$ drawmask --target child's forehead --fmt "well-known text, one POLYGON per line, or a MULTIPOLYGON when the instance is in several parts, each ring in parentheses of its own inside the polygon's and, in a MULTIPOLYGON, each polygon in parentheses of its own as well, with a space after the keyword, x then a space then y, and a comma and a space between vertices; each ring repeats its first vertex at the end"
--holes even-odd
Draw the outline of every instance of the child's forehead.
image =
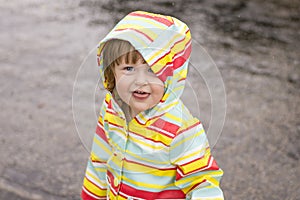
POLYGON ((124 57, 123 56, 120 60, 120 64, 127 64, 142 65, 146 65, 148 66, 146 62, 141 55, 140 57, 139 57, 135 60, 131 59, 127 59, 124 57))
POLYGON ((131 51, 122 55, 120 55, 119 59, 121 63, 131 64, 142 63, 146 63, 145 59, 143 57, 138 51, 134 50, 135 51, 131 51))

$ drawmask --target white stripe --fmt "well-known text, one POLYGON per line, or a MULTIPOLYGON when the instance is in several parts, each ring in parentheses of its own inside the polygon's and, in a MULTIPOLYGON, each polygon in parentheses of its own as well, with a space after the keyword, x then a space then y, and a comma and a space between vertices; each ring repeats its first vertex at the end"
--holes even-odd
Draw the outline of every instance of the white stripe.
POLYGON ((166 131, 166 130, 160 128, 155 126, 149 126, 149 128, 153 129, 160 132, 164 132, 163 133, 172 137, 175 135, 171 133, 166 131))
POLYGON ((116 197, 117 195, 117 193, 110 185, 109 188, 116 197))
POLYGON ((93 162, 92 160, 92 162, 94 167, 101 168, 106 168, 106 163, 93 162))
POLYGON ((185 31, 179 30, 178 32, 172 31, 171 30, 169 36, 168 34, 168 39, 167 39, 156 45, 160 45, 151 48, 156 48, 153 52, 153 53, 148 54, 146 60, 147 60, 152 57, 153 57, 153 55, 157 53, 158 50, 163 50, 161 49, 165 50, 163 51, 158 55, 153 58, 153 60, 150 60, 150 65, 154 63, 159 59, 165 55, 170 49, 169 48, 171 47, 177 42, 185 38, 186 36, 185 31), (170 39, 173 41, 170 44, 170 39), (162 49, 166 47, 167 49, 162 49))
MULTIPOLYGON (((124 34, 128 34, 126 32, 129 32, 131 33, 138 38, 143 40, 144 43, 149 44, 151 42, 153 42, 143 34, 135 30, 127 29, 123 30, 117 30, 116 33, 116 35, 119 31, 120 33, 124 32, 126 33, 124 34), (141 35, 142 37, 142 38, 140 37, 141 35)), ((133 37, 131 37, 134 39, 137 39, 133 37)), ((146 32, 145 34, 147 35, 146 32)), ((150 35, 149 37, 151 38, 150 35)), ((118 26, 117 28, 119 28, 118 26)))
MULTIPOLYGON (((178 164, 182 164, 187 163, 191 161, 197 159, 195 158, 200 158, 204 155, 205 155, 206 148, 199 147, 201 148, 201 151, 197 154, 196 154, 193 156, 180 161, 181 162, 177 162, 178 164)), ((188 155, 196 153, 198 150, 199 152, 199 148, 196 148, 188 151, 186 151, 183 149, 182 153, 172 160, 176 160, 175 161, 186 155, 188 155)))
MULTIPOLYGON (((105 181, 103 181, 99 179, 97 180, 87 174, 85 176, 87 177, 89 181, 90 181, 94 184, 98 186, 98 187, 102 189, 106 189, 105 184, 106 186, 105 181)), ((97 177, 98 176, 93 173, 90 173, 92 174, 97 177)), ((89 168, 88 171, 90 171, 89 168)))
POLYGON ((107 108, 106 111, 109 111, 114 114, 117 114, 113 109, 107 108))
POLYGON ((156 142, 148 139, 145 139, 144 137, 134 134, 136 133, 128 132, 130 133, 130 137, 134 138, 143 142, 152 146, 154 147, 151 147, 145 146, 141 143, 137 143, 143 145, 143 147, 147 148, 151 148, 148 150, 162 151, 162 150, 166 152, 168 152, 167 148, 166 148, 167 146, 160 142, 156 142))
POLYGON ((127 198, 130 197, 134 198, 136 200, 136 199, 139 200, 145 200, 145 199, 132 196, 130 196, 120 191, 119 193, 127 198))
POLYGON ((97 125, 104 131, 104 128, 98 121, 97 125))
MULTIPOLYGON (((191 44, 191 40, 185 48, 184 51, 179 54, 178 54, 172 59, 174 60, 180 56, 182 56, 186 51, 191 44)), ((156 75, 159 76, 164 73, 164 72, 168 67, 173 65, 173 62, 165 66, 161 72, 156 75)))
POLYGON ((141 157, 135 154, 137 153, 128 152, 126 155, 126 159, 130 160, 131 161, 135 162, 141 165, 146 165, 147 167, 151 167, 157 169, 165 170, 167 168, 174 168, 174 166, 169 162, 168 161, 164 162, 159 162, 161 161, 155 162, 156 160, 153 161, 147 158, 145 158, 145 155, 142 157, 141 157), (132 154, 136 156, 137 157, 132 156, 132 154), (147 160, 142 159, 144 158, 147 160))
MULTIPOLYGON (((193 174, 199 172, 203 171, 211 167, 213 160, 214 160, 212 156, 208 166, 204 168, 202 168, 194 172, 193 173, 193 174)), ((183 177, 187 175, 182 174, 180 170, 178 168, 177 172, 183 177)))
POLYGON ((88 191, 88 190, 85 189, 85 187, 82 187, 82 188, 85 192, 86 193, 90 196, 94 198, 99 200, 103 199, 107 199, 104 197, 100 197, 96 196, 88 191))
POLYGON ((200 134, 198 135, 193 137, 196 138, 202 141, 198 141, 198 143, 205 143, 205 145, 207 141, 206 139, 205 132, 203 128, 202 124, 199 124, 187 130, 183 130, 185 131, 176 136, 175 140, 173 144, 176 145, 176 143, 181 141, 185 139, 186 138, 191 137, 196 134, 200 134))

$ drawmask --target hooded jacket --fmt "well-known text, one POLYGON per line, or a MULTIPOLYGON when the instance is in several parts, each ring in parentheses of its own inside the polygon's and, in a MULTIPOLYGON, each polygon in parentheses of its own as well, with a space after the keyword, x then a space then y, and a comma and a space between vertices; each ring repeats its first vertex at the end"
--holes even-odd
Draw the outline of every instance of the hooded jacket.
POLYGON ((104 69, 102 57, 102 52, 105 42, 112 39, 119 39, 128 41, 141 54, 156 76, 164 82, 165 92, 159 103, 152 108, 142 112, 127 122, 124 112, 112 93, 107 93, 102 105, 91 152, 87 167, 82 190, 82 199, 219 199, 223 199, 223 193, 219 186, 219 182, 223 173, 210 153, 208 141, 201 122, 192 116, 180 99, 186 79, 191 48, 191 38, 190 31, 186 24, 173 17, 139 11, 135 11, 124 17, 99 44, 98 48, 97 57, 104 86, 106 85, 103 73, 104 69))

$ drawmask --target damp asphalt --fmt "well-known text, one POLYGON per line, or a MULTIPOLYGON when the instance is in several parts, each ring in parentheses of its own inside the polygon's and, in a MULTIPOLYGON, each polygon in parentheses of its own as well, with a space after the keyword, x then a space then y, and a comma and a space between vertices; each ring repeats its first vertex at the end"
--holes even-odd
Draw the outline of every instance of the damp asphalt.
POLYGON ((299 199, 300 155, 300 48, 300 2, 291 0, 253 1, 236 0, 232 1, 188 0, 184 1, 156 0, 144 2, 131 0, 125 1, 68 0, 64 1, 16 0, 6 1, 0 0, 0 42, 0 92, 1 96, 0 105, 0 199, 12 200, 47 199, 51 200, 80 199, 81 187, 92 138, 97 119, 97 114, 104 92, 99 83, 99 76, 95 58, 95 47, 116 22, 129 12, 135 10, 143 10, 172 15, 187 23, 190 27, 193 39, 210 57, 210 64, 218 69, 219 75, 217 88, 224 88, 225 94, 212 100, 209 83, 196 69, 201 66, 200 61, 192 63, 195 68, 189 72, 189 83, 183 97, 185 103, 207 128, 215 114, 212 110, 216 102, 226 105, 226 114, 222 111, 216 115, 225 117, 225 122, 220 118, 218 125, 221 129, 221 133, 213 139, 212 153, 225 173, 221 183, 226 199, 230 200, 251 199, 294 200, 299 199), (225 96, 226 104, 222 101, 225 96))

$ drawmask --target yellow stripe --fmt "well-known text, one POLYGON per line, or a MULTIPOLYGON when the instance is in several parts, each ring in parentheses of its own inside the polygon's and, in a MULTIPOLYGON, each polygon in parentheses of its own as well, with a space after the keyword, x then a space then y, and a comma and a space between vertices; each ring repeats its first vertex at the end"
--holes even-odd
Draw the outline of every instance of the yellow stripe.
POLYGON ((156 189, 166 189, 164 188, 174 186, 174 184, 172 183, 165 185, 160 185, 147 183, 143 182, 135 181, 130 179, 125 176, 122 176, 122 179, 125 181, 134 185, 137 185, 141 187, 156 189))
POLYGON ((100 173, 106 173, 107 171, 107 169, 102 167, 98 167, 94 169, 96 170, 95 171, 99 172, 100 173))
POLYGON ((143 116, 145 115, 138 115, 140 119, 141 118, 143 121, 147 121, 147 119, 143 116))
POLYGON ((185 35, 185 36, 184 40, 174 45, 170 51, 171 52, 163 57, 165 58, 160 59, 158 63, 153 67, 153 71, 156 72, 158 72, 161 68, 165 66, 165 63, 173 61, 172 60, 173 55, 181 51, 185 48, 185 46, 190 40, 190 32, 189 32, 186 34, 185 33, 186 29, 183 29, 181 32, 173 36, 173 38, 163 47, 162 47, 160 51, 158 51, 147 60, 148 63, 151 63, 152 60, 156 58, 156 59, 159 58, 159 55, 165 52, 166 49, 170 49, 169 48, 172 44, 177 42, 176 40, 184 35, 185 35), (159 70, 158 68, 159 66, 159 70))
POLYGON ((207 171, 205 175, 199 175, 199 178, 195 178, 195 176, 186 177, 181 179, 177 181, 176 185, 189 185, 190 187, 185 188, 181 189, 186 193, 195 185, 201 182, 205 179, 209 182, 213 184, 205 187, 205 188, 210 187, 214 187, 212 188, 219 186, 219 183, 217 179, 213 178, 213 176, 219 176, 223 174, 223 172, 221 171, 207 171))
POLYGON ((125 127, 126 125, 126 123, 124 119, 120 118, 120 117, 107 112, 105 115, 104 121, 105 120, 109 121, 107 122, 112 122, 112 123, 122 127, 125 127))
MULTIPOLYGON (((138 42, 139 44, 140 45, 144 47, 148 46, 149 45, 145 43, 141 38, 131 31, 132 32, 127 32, 126 35, 127 38, 132 38, 138 42)), ((123 31, 119 31, 117 32, 115 32, 111 33, 111 37, 113 37, 119 34, 119 32, 121 32, 123 31)), ((125 39, 124 37, 123 39, 125 39)))
MULTIPOLYGON (((143 11, 139 11, 135 12, 138 13, 143 14, 149 16, 162 18, 166 19, 170 22, 173 23, 173 18, 171 16, 167 16, 159 14, 151 13, 143 11)), ((142 17, 142 18, 147 19, 149 18, 142 17)), ((157 20, 156 23, 158 23, 157 20)))
POLYGON ((178 71, 174 74, 174 78, 175 80, 179 80, 183 78, 186 78, 188 70, 188 68, 184 68, 182 69, 179 71, 178 71))
MULTIPOLYGON (((162 25, 163 24, 157 23, 157 22, 147 18, 139 18, 135 16, 127 16, 126 19, 137 21, 141 21, 145 23, 148 23, 158 28, 158 30, 161 30, 166 29, 166 26, 162 25)), ((145 26, 144 27, 145 29, 145 26)))
MULTIPOLYGON (((160 51, 158 51, 148 59, 147 60, 148 63, 152 63, 152 60, 160 58, 159 55, 166 53, 166 51, 171 45, 175 40, 181 36, 183 35, 181 34, 176 34, 164 47, 162 47, 160 51)), ((165 66, 165 65, 161 64, 164 63, 171 62, 172 60, 172 54, 170 57, 170 54, 174 52, 170 51, 170 53, 166 55, 162 58, 151 68, 154 72, 155 73, 159 71, 159 70, 165 66)))
POLYGON ((151 31, 152 30, 144 27, 146 26, 143 26, 135 24, 123 24, 119 25, 116 29, 116 30, 121 29, 128 29, 128 27, 136 29, 141 32, 142 32, 146 35, 150 37, 152 39, 156 38, 158 36, 155 32, 151 31))
POLYGON ((101 196, 106 196, 106 189, 101 189, 97 187, 86 179, 86 178, 85 176, 83 185, 91 192, 96 195, 101 196))
POLYGON ((161 68, 165 67, 166 64, 173 61, 173 59, 174 55, 184 50, 185 49, 185 45, 190 41, 186 38, 184 40, 174 45, 170 52, 157 62, 157 64, 153 67, 153 71, 156 72, 160 71, 158 70, 159 71, 155 71, 159 66, 160 70, 161 68))
POLYGON ((113 131, 115 136, 116 135, 117 135, 121 138, 123 137, 121 136, 126 137, 126 134, 123 129, 122 129, 118 127, 112 127, 111 126, 110 131, 113 131))
MULTIPOLYGON (((161 69, 165 67, 167 63, 172 62, 173 60, 174 55, 185 49, 185 44, 190 40, 186 40, 185 38, 185 40, 175 45, 167 55, 163 55, 165 56, 159 60, 156 64, 152 66, 154 73, 158 73, 161 69)), ((181 77, 186 77, 186 75, 185 75, 181 77)), ((176 77, 176 74, 175 75, 176 77)))
MULTIPOLYGON (((95 143, 109 155, 111 154, 111 150, 107 148, 104 144, 97 139, 97 137, 94 137, 93 142, 95 143)), ((94 156, 92 157, 98 160, 101 160, 98 156, 93 153, 95 152, 90 153, 94 156)))
MULTIPOLYGON (((139 139, 137 139, 133 137, 130 136, 129 139, 132 141, 141 145, 143 145, 150 148, 155 151, 162 150, 166 150, 164 146, 152 145, 143 141, 139 139)), ((143 148, 145 147, 140 147, 143 148)))
POLYGON ((193 138, 202 134, 203 132, 204 134, 204 129, 201 129, 200 131, 195 134, 190 135, 192 136, 187 137, 174 145, 171 147, 173 149, 185 142, 193 138))
POLYGON ((200 121, 196 118, 191 118, 191 119, 186 122, 188 123, 183 123, 179 130, 177 131, 179 132, 189 129, 190 129, 190 127, 194 125, 200 121))
POLYGON ((103 44, 101 45, 97 48, 97 56, 99 56, 101 51, 102 51, 102 50, 104 46, 103 44))
POLYGON ((98 176, 96 176, 92 173, 87 170, 86 173, 87 176, 92 178, 98 183, 104 183, 105 185, 106 182, 102 180, 100 180, 98 176))
POLYGON ((179 86, 174 89, 173 90, 174 94, 175 93, 179 90, 179 91, 184 89, 184 85, 180 86, 179 86))
POLYGON ((144 136, 145 137, 151 139, 151 140, 160 141, 165 144, 168 145, 170 144, 172 140, 171 138, 164 135, 154 130, 147 129, 145 128, 140 125, 138 126, 129 126, 129 130, 136 133, 145 133, 144 136))
POLYGON ((161 107, 156 107, 152 108, 155 109, 157 111, 161 112, 166 110, 170 108, 171 107, 173 107, 177 105, 178 103, 178 101, 174 101, 171 103, 167 104, 167 106, 161 107))
POLYGON ((168 112, 164 115, 164 116, 169 119, 174 120, 172 121, 178 122, 182 121, 182 120, 181 116, 179 116, 173 115, 168 112))
POLYGON ((209 163, 209 157, 210 153, 211 152, 207 151, 204 156, 204 157, 199 160, 197 160, 193 162, 183 166, 181 166, 182 171, 185 173, 190 173, 190 172, 198 169, 205 166, 209 163))
POLYGON ((136 155, 136 153, 134 153, 128 150, 126 150, 126 153, 133 157, 137 158, 138 160, 145 161, 155 164, 161 164, 163 165, 170 164, 169 161, 163 161, 153 160, 147 159, 143 157, 136 155))
POLYGON ((124 164, 124 168, 128 171, 134 171, 136 173, 145 173, 160 177, 166 176, 167 177, 175 177, 176 170, 172 169, 168 170, 161 170, 146 166, 138 164, 125 161, 124 164))
MULTIPOLYGON (((185 155, 186 156, 182 156, 177 160, 175 161, 178 162, 180 163, 180 161, 182 161, 192 157, 196 155, 200 155, 204 152, 202 151, 206 151, 206 148, 202 148, 193 153, 185 155)), ((198 169, 200 167, 199 165, 198 169)))

